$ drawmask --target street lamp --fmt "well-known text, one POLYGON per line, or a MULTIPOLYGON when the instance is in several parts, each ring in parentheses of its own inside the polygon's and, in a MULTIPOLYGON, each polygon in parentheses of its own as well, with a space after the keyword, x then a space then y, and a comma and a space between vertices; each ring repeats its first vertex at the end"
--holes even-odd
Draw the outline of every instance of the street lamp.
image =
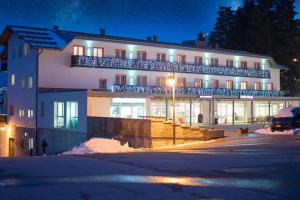
POLYGON ((172 72, 172 76, 168 76, 167 79, 167 84, 170 86, 172 86, 172 90, 173 106, 173 115, 172 119, 173 133, 173 144, 175 145, 176 136, 175 129, 175 95, 176 85, 176 81, 175 72, 173 68, 172 72))

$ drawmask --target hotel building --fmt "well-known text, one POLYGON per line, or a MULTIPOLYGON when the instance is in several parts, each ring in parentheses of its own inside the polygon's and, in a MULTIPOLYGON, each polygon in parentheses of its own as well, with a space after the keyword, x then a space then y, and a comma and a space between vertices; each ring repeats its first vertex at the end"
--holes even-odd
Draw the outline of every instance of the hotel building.
POLYGON ((239 51, 211 48, 191 45, 200 41, 178 44, 158 41, 157 37, 149 38, 145 40, 112 36, 106 35, 105 30, 101 30, 99 34, 65 31, 56 26, 50 29, 15 26, 7 26, 1 35, 0 42, 5 47, 0 57, 6 57, 8 79, 7 88, 7 121, 8 125, 5 139, 1 141, 3 155, 17 155, 40 154, 41 141, 44 140, 61 151, 72 147, 87 138, 89 126, 89 117, 148 118, 161 118, 167 120, 172 119, 172 89, 166 85, 166 78, 174 69, 176 77, 176 122, 191 125, 213 125, 217 120, 219 124, 230 125, 254 123, 265 123, 282 108, 292 105, 299 106, 299 99, 284 96, 280 88, 280 68, 272 57, 239 51), (203 115, 203 119, 199 121, 199 114, 203 115))

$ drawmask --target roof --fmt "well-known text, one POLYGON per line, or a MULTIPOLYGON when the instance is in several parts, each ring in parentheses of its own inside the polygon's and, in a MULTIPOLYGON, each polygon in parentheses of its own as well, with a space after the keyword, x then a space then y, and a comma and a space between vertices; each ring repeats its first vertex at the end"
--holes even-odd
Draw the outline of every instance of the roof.
POLYGON ((36 48, 44 48, 57 49, 62 50, 69 43, 75 38, 80 39, 89 39, 120 42, 127 43, 144 45, 151 46, 155 46, 187 50, 200 51, 198 50, 216 53, 230 54, 234 54, 238 56, 246 56, 263 58, 270 59, 273 63, 273 58, 265 55, 261 55, 253 53, 242 51, 233 50, 216 48, 204 47, 192 47, 177 43, 159 41, 157 42, 150 42, 144 39, 141 39, 125 37, 106 35, 97 34, 93 33, 79 32, 57 29, 57 28, 52 29, 44 28, 40 28, 23 26, 19 26, 7 25, 0 37, 0 44, 4 45, 7 43, 11 33, 15 33, 16 34, 30 45, 36 48))

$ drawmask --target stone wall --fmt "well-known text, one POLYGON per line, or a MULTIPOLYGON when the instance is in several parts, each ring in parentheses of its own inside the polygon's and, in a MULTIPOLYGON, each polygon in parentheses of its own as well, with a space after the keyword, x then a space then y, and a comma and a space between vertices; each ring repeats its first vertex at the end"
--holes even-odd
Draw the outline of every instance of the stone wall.
MULTIPOLYGON (((135 148, 146 147, 155 147, 171 145, 173 144, 173 127, 170 121, 149 120, 143 119, 132 119, 118 118, 96 117, 88 117, 88 133, 89 137, 99 136, 100 133, 102 137, 107 137, 114 138, 124 143, 128 142, 130 146, 135 148)), ((184 125, 176 124, 176 130, 175 128, 176 138, 176 144, 180 144, 200 140, 207 140, 217 138, 224 137, 224 130, 210 129, 205 129, 197 127, 192 127, 184 125)))
POLYGON ((42 143, 44 139, 47 142, 48 146, 45 152, 49 155, 56 154, 70 150, 75 146, 76 146, 83 142, 87 140, 87 134, 85 133, 77 132, 70 130, 49 129, 39 129, 38 138, 38 145, 37 152, 38 156, 43 154, 42 147, 42 143))

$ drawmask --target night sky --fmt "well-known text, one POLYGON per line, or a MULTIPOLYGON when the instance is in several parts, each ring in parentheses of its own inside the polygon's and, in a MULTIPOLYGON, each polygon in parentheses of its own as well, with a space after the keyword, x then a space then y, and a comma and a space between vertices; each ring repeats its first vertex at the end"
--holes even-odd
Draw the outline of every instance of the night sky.
MULTIPOLYGON (((216 12, 219 6, 230 6, 236 9, 242 2, 242 0, 0 0, 0 25, 1 31, 7 24, 43 27, 51 27, 55 24, 60 26, 63 29, 98 33, 101 26, 107 29, 107 34, 111 35, 142 38, 146 38, 146 36, 151 36, 155 34, 159 36, 159 40, 175 42, 179 42, 183 40, 196 38, 197 33, 201 31, 205 33, 209 33, 214 25, 216 16, 216 12)), ((297 11, 300 12, 300 0, 297 0, 297 11)))

